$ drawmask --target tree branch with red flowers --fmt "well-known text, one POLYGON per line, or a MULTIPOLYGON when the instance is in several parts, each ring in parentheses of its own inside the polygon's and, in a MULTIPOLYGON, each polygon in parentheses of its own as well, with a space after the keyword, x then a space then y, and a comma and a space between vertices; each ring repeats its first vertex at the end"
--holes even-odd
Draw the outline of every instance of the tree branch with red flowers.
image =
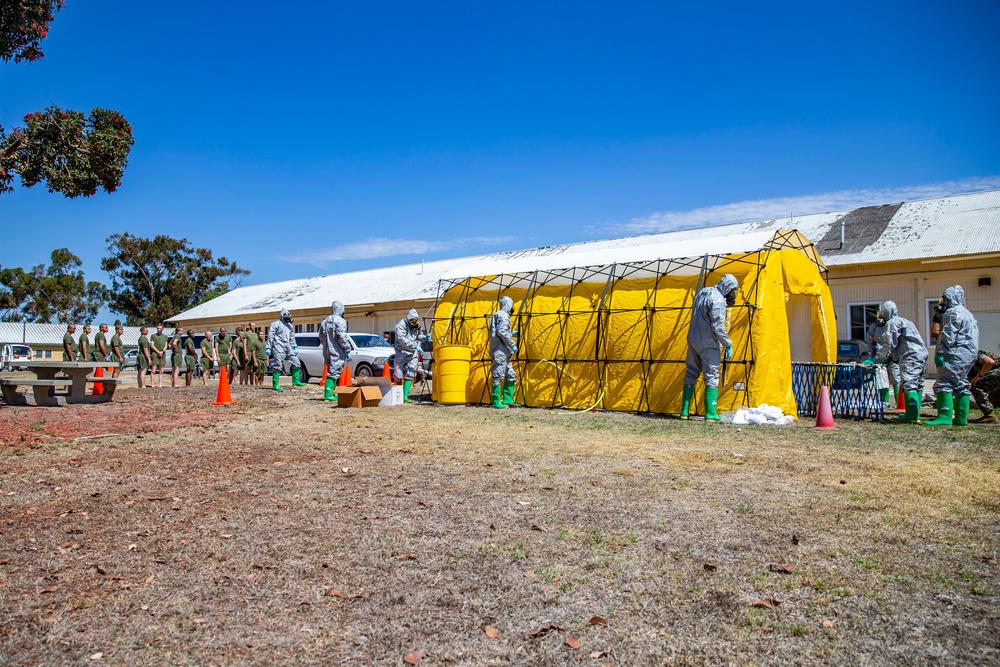
MULTIPOLYGON (((119 112, 95 107, 87 116, 83 112, 52 107, 23 116, 25 125, 6 130, 0 125, 0 194, 13 191, 14 175, 19 176, 21 186, 31 187, 43 182, 50 192, 59 192, 70 198, 93 196, 100 188, 111 194, 120 186, 131 148, 134 144, 131 126, 119 112)), ((46 37, 56 12, 63 8, 65 0, 0 0, 0 60, 16 64, 35 61, 43 57, 41 43, 46 37)))

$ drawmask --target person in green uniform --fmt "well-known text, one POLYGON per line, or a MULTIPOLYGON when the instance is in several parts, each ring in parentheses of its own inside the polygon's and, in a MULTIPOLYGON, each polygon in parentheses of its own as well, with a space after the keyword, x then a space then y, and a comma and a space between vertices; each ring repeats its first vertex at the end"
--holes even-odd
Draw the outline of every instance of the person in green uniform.
POLYGON ((168 339, 164 331, 164 326, 162 323, 157 325, 157 333, 150 336, 150 346, 152 366, 151 375, 151 384, 155 383, 155 386, 162 387, 162 379, 164 368, 168 339))
POLYGON ((255 355, 255 374, 257 386, 263 386, 264 377, 267 372, 268 358, 266 351, 266 339, 263 328, 257 329, 257 338, 254 349, 255 355))
POLYGON ((92 360, 96 362, 104 362, 108 360, 108 352, 107 341, 108 325, 102 322, 99 326, 99 331, 95 334, 92 352, 92 360))
POLYGON ((255 348, 257 341, 255 322, 250 321, 245 329, 245 342, 246 348, 241 377, 245 378, 245 384, 254 385, 254 375, 256 367, 255 352, 255 348))
POLYGON ((194 333, 192 328, 187 331, 187 336, 184 342, 185 361, 186 375, 185 380, 186 386, 191 386, 192 382, 193 373, 197 363, 197 349, 194 342, 194 333))
POLYGON ((124 331, 124 327, 120 324, 116 324, 115 329, 115 333, 111 339, 111 361, 119 365, 113 370, 113 377, 118 378, 125 363, 123 345, 121 337, 124 331))
POLYGON ((227 374, 227 383, 232 384, 232 377, 229 373, 229 369, 233 344, 233 337, 229 335, 225 326, 220 327, 219 334, 215 340, 215 354, 220 370, 225 367, 227 374))
POLYGON ((90 361, 91 346, 89 340, 89 336, 91 331, 91 327, 89 324, 83 326, 83 331, 80 336, 78 344, 78 359, 81 361, 90 361))
POLYGON ((137 357, 138 379, 138 388, 146 388, 146 378, 147 370, 151 368, 152 364, 152 359, 150 351, 150 342, 148 336, 148 327, 142 326, 140 330, 141 335, 138 340, 138 353, 137 357))
POLYGON ((214 367, 215 359, 214 345, 211 331, 206 329, 205 334, 200 346, 201 354, 200 361, 202 372, 203 385, 207 386, 209 377, 214 367))
POLYGON ((77 361, 78 346, 74 336, 76 329, 76 324, 68 324, 66 333, 63 338, 63 361, 77 361))
POLYGON ((229 380, 231 384, 234 376, 240 373, 241 377, 240 384, 245 384, 242 375, 241 370, 245 362, 245 347, 246 343, 242 326, 237 326, 235 330, 235 337, 233 343, 229 371, 230 375, 229 380))
POLYGON ((182 338, 183 332, 181 327, 177 327, 174 334, 169 341, 168 346, 171 356, 171 387, 176 388, 178 384, 180 370, 183 364, 183 345, 182 338))

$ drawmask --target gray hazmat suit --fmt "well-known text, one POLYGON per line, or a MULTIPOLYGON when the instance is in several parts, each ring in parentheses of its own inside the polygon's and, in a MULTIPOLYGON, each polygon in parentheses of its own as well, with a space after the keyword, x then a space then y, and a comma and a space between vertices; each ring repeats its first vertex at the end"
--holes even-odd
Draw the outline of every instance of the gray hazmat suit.
POLYGON ((512 363, 515 346, 510 323, 510 317, 513 311, 513 300, 509 297, 505 296, 500 299, 500 309, 492 315, 489 323, 490 351, 492 362, 491 368, 492 386, 499 386, 505 381, 512 384, 516 382, 516 374, 512 363))
POLYGON ((394 328, 395 339, 394 346, 395 351, 394 366, 395 378, 414 382, 419 361, 418 356, 420 329, 419 315, 416 309, 410 309, 405 318, 401 319, 394 328))
MULTIPOLYGON (((876 322, 873 322, 866 331, 865 340, 870 357, 878 358, 878 351, 881 345, 881 340, 885 330, 885 324, 880 325, 876 322)), ((891 379, 891 385, 899 389, 901 380, 899 365, 891 360, 887 365, 887 374, 891 379)), ((889 317, 883 313, 883 319, 887 322, 889 317)))
POLYGON ((271 350, 271 357, 268 368, 269 373, 282 372, 284 362, 288 360, 291 368, 299 368, 300 364, 296 351, 297 347, 294 336, 294 331, 290 322, 290 312, 286 309, 282 309, 279 318, 270 325, 266 343, 271 350))
POLYGON ((355 347, 347 332, 347 321, 343 318, 344 306, 340 301, 333 301, 331 307, 331 314, 319 325, 319 336, 327 369, 327 377, 338 380, 348 360, 348 355, 355 347))
POLYGON ((717 388, 719 383, 720 345, 727 348, 732 346, 731 340, 725 328, 727 302, 726 298, 729 293, 738 288, 738 281, 732 274, 725 274, 716 286, 704 288, 697 293, 693 302, 691 320, 687 338, 688 346, 684 386, 693 388, 700 374, 704 374, 705 387, 717 388))
POLYGON ((956 285, 946 289, 943 295, 945 310, 936 350, 937 354, 944 356, 944 365, 936 370, 938 374, 934 389, 935 393, 944 393, 951 392, 956 397, 971 394, 971 384, 966 376, 977 358, 979 346, 979 335, 978 324, 971 313, 965 306, 965 297, 963 287, 956 285))
POLYGON ((881 361, 891 361, 899 364, 901 388, 905 391, 923 393, 923 383, 925 367, 928 355, 927 348, 915 325, 910 321, 899 316, 896 304, 889 300, 882 303, 880 310, 886 323, 878 344, 877 358, 881 361))

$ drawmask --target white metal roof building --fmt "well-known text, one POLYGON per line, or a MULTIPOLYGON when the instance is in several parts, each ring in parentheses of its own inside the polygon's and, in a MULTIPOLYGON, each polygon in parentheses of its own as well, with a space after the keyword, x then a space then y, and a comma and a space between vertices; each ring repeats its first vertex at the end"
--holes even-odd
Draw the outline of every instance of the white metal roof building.
POLYGON ((936 300, 947 284, 963 284, 972 310, 980 319, 984 347, 1000 348, 1000 190, 814 214, 529 249, 241 287, 180 314, 172 320, 188 327, 231 325, 251 319, 270 322, 282 307, 290 309, 303 330, 310 330, 327 315, 333 298, 344 302, 352 330, 387 331, 412 306, 429 316, 441 279, 541 269, 608 264, 633 258, 649 259, 728 252, 734 242, 748 244, 757 236, 768 237, 778 229, 796 229, 814 243, 827 268, 838 316, 838 335, 844 339, 864 330, 873 305, 890 298, 896 301, 902 315, 914 321, 927 338, 929 328, 928 303, 936 300))

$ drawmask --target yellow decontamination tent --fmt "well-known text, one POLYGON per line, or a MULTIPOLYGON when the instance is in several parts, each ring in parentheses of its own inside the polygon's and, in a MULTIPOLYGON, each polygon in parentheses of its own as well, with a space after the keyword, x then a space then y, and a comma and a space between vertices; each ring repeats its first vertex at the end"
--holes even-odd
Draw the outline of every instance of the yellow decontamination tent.
MULTIPOLYGON (((727 310, 728 327, 734 346, 733 358, 724 365, 719 390, 720 411, 769 404, 796 416, 796 405, 792 389, 792 361, 836 362, 835 315, 825 268, 813 244, 796 230, 781 230, 723 237, 690 239, 673 243, 638 245, 470 262, 442 278, 433 324, 434 345, 464 345, 471 348, 472 364, 466 395, 470 403, 489 403, 490 364, 487 325, 503 294, 512 298, 515 305, 512 327, 521 332, 515 364, 519 379, 515 400, 527 406, 609 410, 671 414, 680 412, 691 304, 697 289, 715 285, 725 273, 732 273, 741 283, 735 306, 727 310)), ((700 386, 694 392, 699 401, 703 393, 700 386)), ((692 411, 703 415, 700 403, 692 411)))

